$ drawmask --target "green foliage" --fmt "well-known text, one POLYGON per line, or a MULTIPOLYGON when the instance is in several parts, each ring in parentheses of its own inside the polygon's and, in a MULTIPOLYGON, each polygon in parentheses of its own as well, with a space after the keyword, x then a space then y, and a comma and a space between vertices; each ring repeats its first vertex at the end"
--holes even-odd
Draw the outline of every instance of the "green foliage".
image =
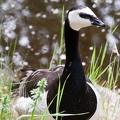
MULTIPOLYGON (((61 30, 60 34, 61 32, 60 36, 60 40, 59 45, 60 45, 59 50, 59 56, 63 53, 64 53, 64 46, 63 42, 64 38, 64 23, 63 25, 64 21, 64 16, 65 10, 63 5, 62 11, 62 15, 61 24, 61 30)), ((49 66, 50 69, 52 66, 53 61, 56 54, 57 53, 56 48, 55 46, 53 53, 49 66)), ((61 63, 61 59, 59 58, 57 64, 60 65, 61 63)))
MULTIPOLYGON (((62 12, 62 16, 61 27, 61 31, 60 44, 60 54, 62 54, 64 46, 63 44, 64 34, 64 23, 63 25, 64 21, 64 16, 65 10, 63 5, 62 12)), ((60 65, 61 64, 61 60, 59 58, 58 64, 60 65)))
MULTIPOLYGON (((105 84, 103 80, 102 82, 106 85, 104 86, 112 90, 115 89, 118 78, 120 75, 120 71, 119 64, 120 60, 119 59, 119 55, 118 50, 114 56, 114 53, 112 52, 109 60, 109 64, 104 68, 103 68, 106 57, 106 53, 108 48, 108 42, 106 42, 105 47, 101 46, 98 52, 96 47, 94 48, 91 60, 91 63, 87 71, 87 76, 95 83, 101 83, 101 80, 102 77, 105 73, 107 77, 105 84)), ((6 84, 10 88, 11 86, 11 82, 7 83, 2 81, 9 79, 7 80, 14 79, 14 74, 17 74, 13 72, 12 71, 12 67, 13 63, 7 63, 9 62, 3 63, 1 60, 0 63, 0 68, 2 71, 0 74, 0 117, 1 120, 12 120, 12 107, 11 109, 12 99, 10 93, 11 93, 11 89, 10 89, 6 92, 3 88, 6 84), (4 78, 2 74, 3 70, 4 70, 5 77, 4 78), (7 72, 5 71, 10 71, 10 74, 6 74, 7 72)), ((62 87, 60 82, 59 81, 58 92, 54 99, 57 98, 56 105, 56 112, 57 113, 48 115, 46 111, 43 115, 35 115, 35 110, 38 104, 38 101, 42 99, 41 94, 44 93, 44 89, 47 84, 46 80, 44 77, 42 80, 38 82, 38 88, 34 89, 31 91, 33 102, 31 113, 30 115, 23 115, 17 118, 17 120, 18 120, 25 117, 31 118, 29 119, 32 120, 36 118, 40 118, 41 120, 45 120, 47 116, 52 116, 56 117, 56 120, 58 120, 58 117, 61 116, 70 116, 87 114, 88 113, 74 114, 64 114, 64 112, 63 110, 61 114, 59 111, 59 109, 62 97, 64 90, 65 85, 67 80, 67 77, 65 82, 62 87)), ((64 53, 63 37, 64 35, 64 24, 63 26, 64 18, 64 7, 63 5, 61 25, 61 29, 60 46, 60 54, 64 53)), ((53 60, 56 54, 56 49, 55 47, 49 66, 50 69, 52 66, 53 60)), ((104 119, 106 120, 108 119, 109 101, 106 107, 107 108, 104 108, 107 117, 104 119)), ((17 40, 16 38, 14 45, 13 51, 12 52, 12 56, 16 50, 17 44, 17 40)), ((119 25, 114 28, 111 27, 110 32, 112 34, 115 32, 119 25)), ((117 103, 116 102, 114 107, 113 114, 116 110, 117 103)), ((40 103, 39 105, 39 106, 42 111, 43 107, 40 103)), ((61 60, 59 58, 58 64, 61 64, 61 60)), ((10 51, 8 51, 8 56, 10 56, 10 51)), ((3 55, 4 54, 0 54, 1 59, 3 55)), ((52 104, 53 101, 52 100, 50 104, 48 107, 52 104)), ((0 36, 0 45, 1 43, 1 35, 0 36)), ((104 105, 104 99, 103 101, 103 107, 104 105)), ((0 28, 0 32, 1 34, 1 29, 0 28)))
POLYGON ((5 94, 7 95, 5 95, 1 98, 1 102, 2 106, 1 104, 0 109, 1 110, 0 113, 0 119, 3 120, 7 119, 11 114, 10 101, 9 95, 5 94))
MULTIPOLYGON (((66 82, 70 75, 66 78, 66 79, 63 85, 64 86, 61 86, 61 82, 59 81, 58 89, 57 96, 56 110, 56 113, 59 113, 59 109, 62 97, 64 90, 66 82)), ((56 120, 58 120, 58 116, 56 116, 56 120)), ((64 111, 63 112, 64 114, 64 111)))
MULTIPOLYGON (((92 56, 90 65, 87 72, 87 75, 93 83, 96 82, 100 83, 105 81, 101 81, 102 76, 105 75, 107 76, 106 81, 106 87, 108 87, 110 89, 116 88, 115 87, 118 80, 119 75, 120 75, 119 63, 120 59, 119 61, 120 57, 119 59, 119 53, 118 53, 116 45, 115 44, 115 48, 113 45, 114 52, 113 50, 110 56, 109 62, 107 66, 104 64, 106 59, 107 53, 107 51, 109 44, 107 41, 104 47, 104 49, 102 45, 98 51, 97 51, 96 47, 94 48, 92 56), (112 54, 117 53, 114 55, 112 54), (107 67, 102 67, 105 66, 107 67)), ((117 25, 113 30, 109 30, 111 31, 110 34, 113 34, 118 27, 117 25)))
MULTIPOLYGON (((120 60, 120 56, 118 51, 117 48, 116 43, 113 47, 113 49, 110 56, 109 55, 109 59, 107 57, 107 60, 106 59, 107 54, 107 50, 109 46, 109 44, 110 43, 106 42, 105 47, 101 46, 100 49, 97 50, 96 47, 94 48, 91 60, 91 63, 88 69, 87 74, 87 75, 93 83, 99 83, 103 86, 104 84, 104 90, 103 88, 103 87, 100 87, 100 89, 103 89, 103 91, 99 91, 102 97, 102 105, 104 112, 105 116, 101 119, 106 120, 112 119, 111 117, 110 119, 111 113, 114 119, 117 119, 116 115, 118 110, 118 108, 120 97, 117 93, 116 91, 116 87, 120 74, 120 64, 119 66, 120 60), (114 100, 114 106, 111 107, 111 105, 114 100), (106 66, 105 60, 106 62, 108 60, 108 64, 106 66), (102 77, 105 76, 107 77, 102 77), (115 98, 112 97, 114 96, 115 98)), ((116 30, 118 27, 117 25, 115 28, 111 28, 110 30, 110 34, 113 34, 116 30)), ((119 116, 118 114, 117 116, 119 116)))
MULTIPOLYGON (((47 80, 44 78, 40 80, 37 85, 38 87, 35 89, 34 89, 31 91, 32 97, 34 101, 32 110, 30 120, 33 120, 34 118, 35 108, 37 107, 39 100, 42 100, 41 94, 44 93, 45 90, 43 89, 45 88, 47 84, 47 80)), ((39 104, 39 107, 42 111, 43 106, 39 104)))
POLYGON ((95 55, 97 54, 96 51, 97 53, 96 48, 94 48, 91 60, 91 63, 88 69, 87 74, 87 75, 90 79, 91 80, 94 82, 98 81, 98 80, 107 70, 109 66, 109 65, 103 70, 102 68, 105 58, 108 45, 108 44, 107 42, 104 48, 104 51, 102 45, 97 56, 95 55))

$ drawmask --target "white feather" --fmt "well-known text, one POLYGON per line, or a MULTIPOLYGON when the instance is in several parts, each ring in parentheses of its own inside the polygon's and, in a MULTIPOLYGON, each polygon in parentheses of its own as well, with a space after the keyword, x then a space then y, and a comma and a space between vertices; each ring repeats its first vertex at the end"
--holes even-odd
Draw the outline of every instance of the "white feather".
POLYGON ((97 106, 96 110, 94 114, 90 119, 91 120, 98 120, 101 113, 102 108, 101 99, 100 95, 91 83, 87 82, 87 83, 93 90, 97 98, 97 106))
MULTIPOLYGON (((30 115, 32 111, 32 106, 34 102, 30 97, 26 98, 25 97, 21 97, 19 98, 18 98, 14 107, 14 110, 16 114, 17 112, 19 116, 24 115, 28 115, 29 114, 30 115)), ((50 114, 47 107, 47 100, 46 102, 47 98, 47 92, 43 92, 45 93, 41 94, 42 100, 40 101, 39 102, 36 106, 35 110, 35 114, 38 115, 46 115, 50 114)), ((54 120, 52 116, 48 116, 50 117, 46 117, 46 120, 54 120)))

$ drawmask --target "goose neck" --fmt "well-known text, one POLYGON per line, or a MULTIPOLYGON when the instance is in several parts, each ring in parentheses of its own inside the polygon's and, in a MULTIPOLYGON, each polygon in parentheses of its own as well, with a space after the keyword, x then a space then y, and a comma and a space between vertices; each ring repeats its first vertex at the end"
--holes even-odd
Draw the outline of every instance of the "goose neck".
POLYGON ((83 72, 82 74, 84 75, 83 69, 80 57, 78 48, 79 42, 79 31, 76 31, 70 28, 69 23, 67 20, 65 23, 65 40, 66 54, 66 64, 64 65, 68 66, 72 66, 70 65, 76 66, 76 68, 83 72))
POLYGON ((85 86, 86 83, 85 76, 81 61, 78 48, 79 32, 80 31, 75 31, 72 29, 70 27, 68 22, 65 22, 65 39, 66 55, 66 60, 65 67, 62 77, 63 77, 62 81, 63 81, 69 76, 68 80, 66 81, 70 81, 67 83, 70 84, 72 88, 76 87, 76 91, 77 91, 76 93, 81 91, 81 88, 84 92, 86 88, 86 84, 85 86))

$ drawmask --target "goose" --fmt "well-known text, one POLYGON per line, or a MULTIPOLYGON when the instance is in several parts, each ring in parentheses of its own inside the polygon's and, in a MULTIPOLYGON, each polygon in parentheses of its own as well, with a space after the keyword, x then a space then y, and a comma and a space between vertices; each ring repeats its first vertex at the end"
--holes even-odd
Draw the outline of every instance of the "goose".
MULTIPOLYGON (((19 96, 14 107, 14 108, 18 114, 19 115, 31 113, 29 113, 30 105, 32 101, 31 95, 30 91, 35 88, 37 88, 37 84, 41 79, 45 78, 47 81, 47 85, 45 88, 45 92, 40 96, 42 96, 42 100, 40 101, 44 108, 49 114, 53 114, 56 113, 56 100, 57 100, 55 96, 57 95, 59 83, 61 84, 61 88, 64 84, 64 90, 62 96, 62 97, 59 108, 59 113, 68 114, 74 114, 74 115, 58 117, 58 120, 98 120, 98 116, 100 108, 100 96, 99 94, 94 87, 92 83, 85 75, 82 65, 80 57, 78 47, 79 43, 79 32, 82 28, 95 25, 105 27, 105 25, 94 13, 89 7, 80 5, 76 5, 70 9, 67 13, 65 19, 64 27, 65 41, 66 55, 66 59, 65 66, 61 65, 48 69, 39 69, 33 72, 29 75, 27 77, 23 78, 23 80, 20 84, 19 92, 19 96), (76 114, 82 114, 80 115, 76 115, 76 114), (87 113, 85 114, 81 113, 87 113)), ((44 110, 35 109, 35 112, 39 114, 44 114, 44 110)), ((46 117, 46 120, 55 120, 55 117, 49 116, 50 117, 46 117)))

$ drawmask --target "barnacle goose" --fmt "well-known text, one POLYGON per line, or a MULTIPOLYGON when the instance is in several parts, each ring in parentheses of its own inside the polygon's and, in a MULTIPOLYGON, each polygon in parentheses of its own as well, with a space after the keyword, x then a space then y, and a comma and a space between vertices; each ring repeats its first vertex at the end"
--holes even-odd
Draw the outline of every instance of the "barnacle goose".
MULTIPOLYGON (((37 87, 37 83, 43 78, 46 78, 47 82, 47 86, 45 88, 45 92, 41 95, 43 99, 40 101, 44 108, 44 110, 39 109, 35 109, 36 114, 44 114, 45 110, 50 114, 56 113, 56 99, 58 98, 54 97, 57 95, 59 80, 62 88, 62 85, 63 87, 65 81, 66 81, 59 108, 59 112, 61 113, 61 112, 65 114, 74 114, 87 113, 82 115, 66 116, 58 117, 58 120, 98 120, 98 117, 100 105, 100 96, 94 87, 89 79, 85 77, 85 74, 82 65, 78 49, 79 33, 80 29, 86 27, 94 25, 105 27, 105 25, 93 12, 89 7, 79 5, 75 5, 77 6, 72 7, 67 13, 65 20, 64 28, 65 36, 66 59, 65 67, 60 65, 49 69, 40 69, 35 71, 28 76, 24 78, 20 85, 19 92, 19 97, 16 102, 14 108, 17 112, 20 115, 25 114, 29 114, 31 108, 30 104, 33 102, 31 96, 30 91, 35 88, 37 87)), ((48 120, 55 120, 55 117, 50 116, 45 119, 48 120)))

